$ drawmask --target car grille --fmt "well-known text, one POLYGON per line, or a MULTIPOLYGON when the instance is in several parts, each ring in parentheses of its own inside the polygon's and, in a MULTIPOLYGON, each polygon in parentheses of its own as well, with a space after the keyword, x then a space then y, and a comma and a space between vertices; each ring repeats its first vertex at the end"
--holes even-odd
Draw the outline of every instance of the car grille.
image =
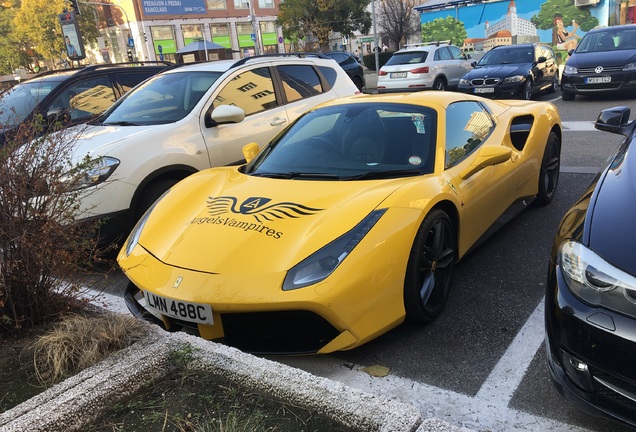
MULTIPOLYGON (((597 383, 597 403, 605 408, 622 416, 636 420, 636 401, 624 396, 618 392, 600 383, 597 383)), ((632 395, 636 395, 636 385, 623 379, 618 379, 613 376, 590 366, 590 372, 594 377, 602 380, 626 393, 630 393, 632 395)))
MULTIPOLYGON (((609 66, 607 67, 603 66, 603 72, 618 72, 622 70, 624 66, 609 66)), ((596 67, 591 67, 593 68, 579 68, 578 70, 580 74, 589 74, 596 73, 596 67)))
POLYGON ((321 316, 309 311, 293 310, 291 311, 281 311, 221 314, 221 318, 227 344, 248 352, 260 354, 272 354, 277 353, 294 354, 315 353, 341 333, 321 316))
POLYGON ((471 84, 474 86, 492 85, 496 85, 500 82, 500 78, 488 78, 484 79, 480 78, 481 79, 475 79, 471 80, 471 84))
POLYGON ((582 85, 575 85, 576 89, 582 92, 586 91, 605 90, 609 90, 618 89, 622 84, 622 82, 613 82, 609 83, 588 84, 582 85))

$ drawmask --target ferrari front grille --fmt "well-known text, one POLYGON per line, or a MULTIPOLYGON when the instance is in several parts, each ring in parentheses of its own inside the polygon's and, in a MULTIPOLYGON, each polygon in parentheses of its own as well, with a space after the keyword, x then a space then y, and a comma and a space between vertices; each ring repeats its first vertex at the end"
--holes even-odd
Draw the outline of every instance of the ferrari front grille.
POLYGON ((221 318, 225 336, 224 340, 226 344, 248 352, 260 354, 294 354, 315 353, 336 337, 340 332, 322 317, 312 312, 299 310, 292 310, 288 311, 280 311, 222 314, 221 318))

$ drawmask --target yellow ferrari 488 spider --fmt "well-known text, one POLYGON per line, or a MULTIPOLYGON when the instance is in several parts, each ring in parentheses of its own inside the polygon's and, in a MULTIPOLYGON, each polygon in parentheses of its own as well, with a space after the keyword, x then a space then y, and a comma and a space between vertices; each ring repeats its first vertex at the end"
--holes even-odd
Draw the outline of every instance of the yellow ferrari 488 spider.
MULTIPOLYGON (((428 323, 439 315, 449 298, 456 263, 490 233, 530 203, 547 204, 554 198, 559 177, 562 130, 558 111, 551 103, 523 101, 495 101, 453 92, 424 92, 401 95, 361 95, 332 101, 307 112, 261 150, 255 142, 245 146, 246 165, 207 169, 184 179, 157 200, 133 230, 117 259, 130 281, 124 298, 133 314, 156 323, 168 331, 183 330, 254 353, 325 353, 354 348, 405 322, 428 323)), ((235 110, 228 110, 227 123, 242 120, 235 110)))

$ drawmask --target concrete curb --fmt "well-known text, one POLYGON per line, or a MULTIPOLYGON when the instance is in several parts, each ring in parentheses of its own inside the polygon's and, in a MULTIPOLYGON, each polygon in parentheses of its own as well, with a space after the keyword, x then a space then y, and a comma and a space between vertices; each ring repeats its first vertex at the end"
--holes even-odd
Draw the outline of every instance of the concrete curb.
POLYGON ((419 410, 410 405, 371 394, 322 377, 279 363, 248 354, 236 349, 182 333, 166 333, 152 327, 143 339, 94 366, 72 377, 29 400, 0 415, 0 432, 34 431, 60 432, 82 429, 93 422, 116 402, 136 392, 151 379, 158 379, 166 375, 171 369, 170 354, 186 347, 192 348, 194 359, 193 367, 230 380, 237 384, 281 400, 293 400, 295 405, 322 414, 355 431, 404 432, 465 432, 469 430, 451 425, 439 419, 422 419, 419 410))

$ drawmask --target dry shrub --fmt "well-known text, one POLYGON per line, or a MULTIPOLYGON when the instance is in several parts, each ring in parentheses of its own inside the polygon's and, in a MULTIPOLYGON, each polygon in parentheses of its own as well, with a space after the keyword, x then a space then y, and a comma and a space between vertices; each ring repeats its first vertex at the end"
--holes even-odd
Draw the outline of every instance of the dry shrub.
POLYGON ((78 182, 86 176, 89 160, 77 164, 72 162, 75 143, 81 131, 81 126, 52 133, 52 125, 42 126, 42 118, 16 128, 0 147, 0 336, 17 334, 24 330, 47 322, 76 305, 80 290, 85 287, 81 273, 101 256, 97 241, 98 222, 77 223, 76 218, 80 209, 80 194, 87 192, 78 189, 78 182))
POLYGON ((51 385, 77 373, 82 370, 98 363, 113 353, 130 345, 141 338, 145 334, 146 325, 141 321, 131 316, 112 313, 88 315, 71 314, 63 318, 55 324, 52 330, 37 339, 33 344, 35 373, 39 383, 46 385, 51 385))

